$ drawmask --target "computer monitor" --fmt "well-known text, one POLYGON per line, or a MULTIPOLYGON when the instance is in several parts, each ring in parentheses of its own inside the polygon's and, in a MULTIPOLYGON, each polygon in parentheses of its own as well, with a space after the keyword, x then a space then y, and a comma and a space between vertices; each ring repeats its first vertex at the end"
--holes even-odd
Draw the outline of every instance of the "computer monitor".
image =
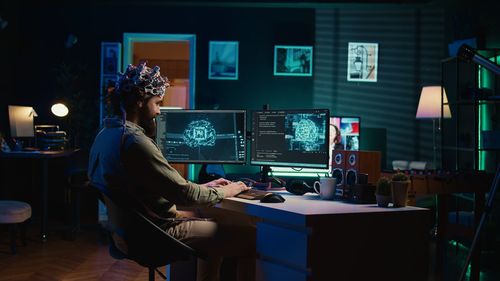
POLYGON ((252 112, 251 165, 274 166, 314 168, 328 168, 329 127, 328 123, 329 117, 329 111, 326 109, 301 109, 297 110, 265 110, 252 112))
POLYGON ((336 125, 340 132, 342 139, 341 145, 342 144, 344 150, 359 150, 360 144, 359 146, 360 140, 360 117, 350 116, 334 116, 330 118, 330 123, 336 125))
POLYGON ((9 123, 10 127, 11 137, 15 138, 24 137, 35 137, 34 124, 34 117, 36 117, 36 113, 33 108, 34 107, 28 106, 22 106, 8 105, 9 119, 9 123))
POLYGON ((183 163, 199 164, 221 163, 244 164, 246 161, 246 111, 242 110, 191 110, 169 109, 161 109, 160 114, 157 118, 157 128, 156 141, 166 159, 172 163, 183 163))

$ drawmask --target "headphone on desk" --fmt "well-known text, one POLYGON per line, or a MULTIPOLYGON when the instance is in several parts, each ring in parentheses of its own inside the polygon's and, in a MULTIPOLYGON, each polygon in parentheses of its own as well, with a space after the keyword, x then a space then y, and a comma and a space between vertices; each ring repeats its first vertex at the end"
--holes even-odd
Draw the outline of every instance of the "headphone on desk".
POLYGON ((287 184, 286 186, 286 190, 291 193, 297 195, 303 195, 308 192, 316 193, 315 192, 313 188, 314 187, 309 186, 305 181, 301 180, 294 180, 287 184))

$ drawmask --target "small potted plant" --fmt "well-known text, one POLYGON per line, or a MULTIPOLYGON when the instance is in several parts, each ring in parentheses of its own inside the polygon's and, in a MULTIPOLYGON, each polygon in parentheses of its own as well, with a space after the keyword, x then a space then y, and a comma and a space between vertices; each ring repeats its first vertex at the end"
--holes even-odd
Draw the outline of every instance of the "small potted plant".
POLYGON ((392 176, 392 199, 394 207, 403 207, 407 205, 408 195, 408 188, 410 183, 409 178, 407 175, 401 172, 398 172, 392 176))
POLYGON ((376 186, 376 193, 375 193, 377 205, 381 207, 388 207, 388 204, 391 203, 392 199, 391 194, 391 184, 390 180, 386 177, 382 177, 377 181, 376 186))

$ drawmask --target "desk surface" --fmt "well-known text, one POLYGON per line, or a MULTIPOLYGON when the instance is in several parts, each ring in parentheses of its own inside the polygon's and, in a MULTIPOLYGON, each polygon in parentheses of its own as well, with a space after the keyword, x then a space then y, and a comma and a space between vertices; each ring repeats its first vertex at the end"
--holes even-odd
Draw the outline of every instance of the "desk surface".
POLYGON ((276 191, 287 200, 283 203, 262 203, 257 200, 249 200, 238 198, 227 198, 217 205, 218 207, 266 219, 283 221, 284 220, 288 223, 305 226, 311 220, 327 216, 361 214, 368 214, 404 212, 428 212, 428 209, 407 206, 400 208, 383 208, 379 207, 375 204, 355 204, 336 201, 321 200, 318 194, 306 194, 302 196, 293 195, 285 191, 276 191))

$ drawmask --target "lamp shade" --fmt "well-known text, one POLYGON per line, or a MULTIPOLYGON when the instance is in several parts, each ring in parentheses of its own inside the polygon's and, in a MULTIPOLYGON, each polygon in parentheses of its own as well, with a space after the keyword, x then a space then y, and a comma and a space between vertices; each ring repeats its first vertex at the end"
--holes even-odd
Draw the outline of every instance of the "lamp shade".
POLYGON ((11 137, 17 138, 18 137, 34 137, 34 118, 35 116, 33 107, 29 106, 21 106, 9 105, 8 107, 10 127, 11 133, 11 137))
POLYGON ((69 110, 68 110, 67 106, 62 103, 55 103, 51 108, 52 113, 57 116, 60 117, 64 117, 68 114, 69 110))
POLYGON ((443 92, 443 104, 444 102, 443 111, 443 118, 451 118, 451 113, 445 89, 440 86, 427 86, 422 88, 416 116, 417 119, 426 119, 441 118, 441 88, 443 92))

